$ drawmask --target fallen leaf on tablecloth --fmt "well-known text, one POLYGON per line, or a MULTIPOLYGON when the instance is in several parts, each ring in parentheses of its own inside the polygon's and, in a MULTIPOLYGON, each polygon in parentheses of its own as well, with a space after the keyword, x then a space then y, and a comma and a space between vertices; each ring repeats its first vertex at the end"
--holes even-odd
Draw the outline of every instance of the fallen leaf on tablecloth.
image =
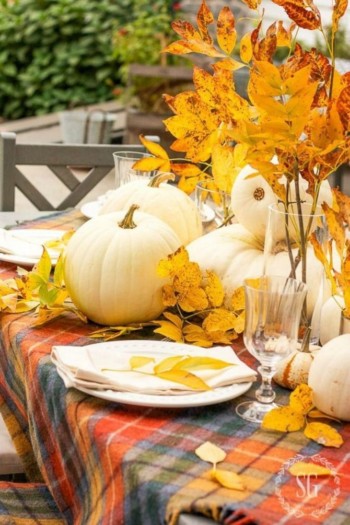
POLYGON ((338 418, 334 418, 336 417, 324 413, 317 409, 313 409, 306 415, 310 418, 319 419, 329 419, 340 423, 340 421, 338 418))
POLYGON ((233 472, 225 470, 219 469, 213 469, 211 472, 211 476, 213 480, 217 481, 222 486, 229 489, 240 490, 242 491, 246 489, 246 487, 243 482, 241 477, 237 474, 233 472))
POLYGON ((265 416, 262 423, 262 428, 267 430, 274 430, 282 432, 294 432, 300 430, 304 427, 305 423, 305 419, 303 414, 295 411, 289 406, 284 406, 275 408, 269 411, 265 416))
POLYGON ((195 452, 198 457, 204 461, 212 463, 214 466, 218 463, 224 460, 226 456, 226 452, 211 442, 205 442, 196 449, 195 452))
POLYGON ((289 403, 290 407, 295 411, 305 415, 312 409, 314 405, 313 400, 312 393, 312 389, 306 384, 301 384, 291 393, 289 403))
POLYGON ((333 475, 333 471, 328 468, 317 464, 300 461, 295 463, 288 469, 289 473, 295 476, 322 476, 333 475))
POLYGON ((327 424, 314 422, 312 423, 308 423, 304 431, 305 436, 320 444, 324 446, 339 448, 344 442, 342 437, 337 430, 327 424))

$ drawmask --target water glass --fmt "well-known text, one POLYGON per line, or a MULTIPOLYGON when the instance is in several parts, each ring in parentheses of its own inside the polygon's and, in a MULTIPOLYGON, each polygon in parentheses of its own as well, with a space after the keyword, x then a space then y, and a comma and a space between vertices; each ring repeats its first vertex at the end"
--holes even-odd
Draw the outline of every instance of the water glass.
POLYGON ((207 232, 225 224, 230 224, 233 217, 231 209, 231 195, 215 187, 211 181, 202 181, 197 184, 195 190, 195 202, 199 210, 203 226, 204 232, 207 232))
POLYGON ((114 153, 113 154, 114 161, 115 167, 115 188, 117 188, 124 184, 136 179, 136 177, 150 177, 149 173, 133 169, 133 165, 139 160, 145 157, 149 157, 151 155, 148 153, 137 151, 119 151, 114 153))
POLYGON ((265 414, 274 407, 275 392, 272 387, 271 380, 276 371, 276 366, 278 362, 285 358, 297 348, 298 332, 301 313, 307 290, 305 283, 288 277, 272 275, 261 277, 257 279, 248 279, 244 282, 245 298, 245 316, 244 341, 246 348, 260 363, 258 370, 262 378, 262 382, 256 393, 256 401, 244 402, 237 406, 236 412, 243 418, 256 423, 261 423, 265 414))

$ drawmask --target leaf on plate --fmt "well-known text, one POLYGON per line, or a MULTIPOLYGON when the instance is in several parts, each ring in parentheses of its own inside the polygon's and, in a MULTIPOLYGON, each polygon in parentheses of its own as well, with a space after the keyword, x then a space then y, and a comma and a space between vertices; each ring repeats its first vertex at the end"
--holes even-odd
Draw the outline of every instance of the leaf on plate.
POLYGON ((143 356, 132 356, 129 361, 129 362, 131 369, 141 368, 142 367, 150 363, 155 361, 155 359, 151 357, 143 356))
POLYGON ((172 370, 175 365, 179 362, 183 360, 186 356, 182 355, 179 355, 175 356, 171 356, 164 359, 157 364, 154 368, 154 374, 158 374, 163 372, 172 370))
POLYGON ((226 457, 226 453, 225 451, 209 441, 207 441, 195 449, 195 453, 198 457, 204 461, 211 463, 215 466, 218 463, 223 461, 226 457))
POLYGON ((292 432, 300 430, 304 427, 305 423, 305 419, 303 414, 294 410, 289 406, 283 406, 271 410, 264 416, 262 424, 262 429, 274 430, 282 432, 292 432))
POLYGON ((229 489, 238 490, 242 491, 246 489, 246 487, 241 477, 237 474, 233 472, 225 470, 219 469, 213 469, 211 472, 212 479, 216 481, 222 486, 229 489))
POLYGON ((305 436, 320 444, 324 446, 339 448, 344 442, 342 437, 337 430, 330 426, 323 423, 313 422, 307 424, 304 431, 305 436))
POLYGON ((295 463, 288 469, 289 473, 295 476, 322 476, 333 475, 333 471, 328 468, 317 464, 300 461, 295 463))
POLYGON ((183 370, 220 369, 225 368, 231 366, 235 366, 234 364, 218 359, 208 357, 198 356, 196 357, 186 357, 180 361, 175 364, 172 368, 172 370, 182 369, 183 370))
POLYGON ((188 371, 184 370, 177 370, 171 369, 156 373, 156 376, 166 380, 182 384, 186 386, 191 390, 206 391, 211 390, 211 387, 207 383, 197 376, 188 371))

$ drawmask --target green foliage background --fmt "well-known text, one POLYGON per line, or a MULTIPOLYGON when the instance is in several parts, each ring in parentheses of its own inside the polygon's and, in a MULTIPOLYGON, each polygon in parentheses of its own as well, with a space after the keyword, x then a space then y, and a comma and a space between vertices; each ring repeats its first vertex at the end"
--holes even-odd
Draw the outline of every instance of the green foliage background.
POLYGON ((137 0, 16 0, 12 1, 2 0, 0 6, 0 116, 6 119, 12 119, 58 111, 66 108, 108 100, 113 97, 112 89, 119 77, 119 60, 114 56, 113 37, 117 24, 126 24, 137 0))

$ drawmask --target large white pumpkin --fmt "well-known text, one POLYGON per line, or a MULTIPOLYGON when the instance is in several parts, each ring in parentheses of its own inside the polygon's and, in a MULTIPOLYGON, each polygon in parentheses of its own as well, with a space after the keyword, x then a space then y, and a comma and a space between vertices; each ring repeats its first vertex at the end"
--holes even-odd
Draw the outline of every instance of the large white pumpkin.
POLYGON ((341 326, 342 310, 344 307, 344 297, 337 295, 328 298, 323 305, 321 310, 320 323, 320 343, 323 345, 340 334, 341 326))
POLYGON ((149 181, 145 180, 135 181, 125 184, 116 189, 102 207, 99 214, 104 214, 120 210, 127 210, 133 204, 138 204, 139 210, 156 216, 168 224, 177 234, 184 245, 203 234, 201 218, 199 211, 195 203, 190 197, 177 187, 161 181, 164 179, 163 175, 167 178, 170 174, 162 174, 149 181))
POLYGON ((104 215, 92 219, 79 228, 69 241, 67 246, 64 267, 64 277, 68 291, 73 302, 90 320, 103 325, 120 325, 156 319, 164 309, 161 290, 166 281, 158 276, 156 271, 159 261, 178 249, 181 243, 175 232, 165 223, 152 215, 132 210, 132 213, 123 211, 104 215))
MULTIPOLYGON (((240 172, 234 182, 231 194, 231 208, 239 223, 255 235, 264 238, 268 219, 269 206, 278 203, 278 198, 263 176, 258 174, 252 178, 248 176, 256 172, 251 166, 247 165, 240 172)), ((307 187, 307 181, 300 177, 301 191, 301 200, 305 201, 302 206, 303 213, 310 214, 312 198, 306 191, 307 187)), ((324 181, 321 186, 318 202, 320 204, 325 201, 330 205, 332 204, 332 194, 330 185, 328 181, 324 181)))
MULTIPOLYGON (((187 247, 188 252, 191 260, 198 263, 203 270, 207 269, 215 271, 221 278, 228 296, 238 287, 242 285, 245 278, 254 278, 262 275, 264 267, 264 254, 262 242, 240 224, 234 224, 213 231, 191 242, 187 247)), ((311 318, 316 302, 319 298, 320 286, 323 281, 323 266, 316 258, 312 248, 308 248, 307 271, 308 298, 307 302, 309 319, 311 318)), ((270 255, 268 267, 270 274, 283 275, 289 275, 290 266, 287 252, 281 252, 275 255, 270 255)), ((301 279, 300 273, 302 265, 298 265, 297 278, 301 279)))
POLYGON ((334 338, 324 345, 316 355, 310 367, 308 383, 313 391, 313 397, 316 408, 328 415, 350 422, 350 334, 344 334, 334 338))

